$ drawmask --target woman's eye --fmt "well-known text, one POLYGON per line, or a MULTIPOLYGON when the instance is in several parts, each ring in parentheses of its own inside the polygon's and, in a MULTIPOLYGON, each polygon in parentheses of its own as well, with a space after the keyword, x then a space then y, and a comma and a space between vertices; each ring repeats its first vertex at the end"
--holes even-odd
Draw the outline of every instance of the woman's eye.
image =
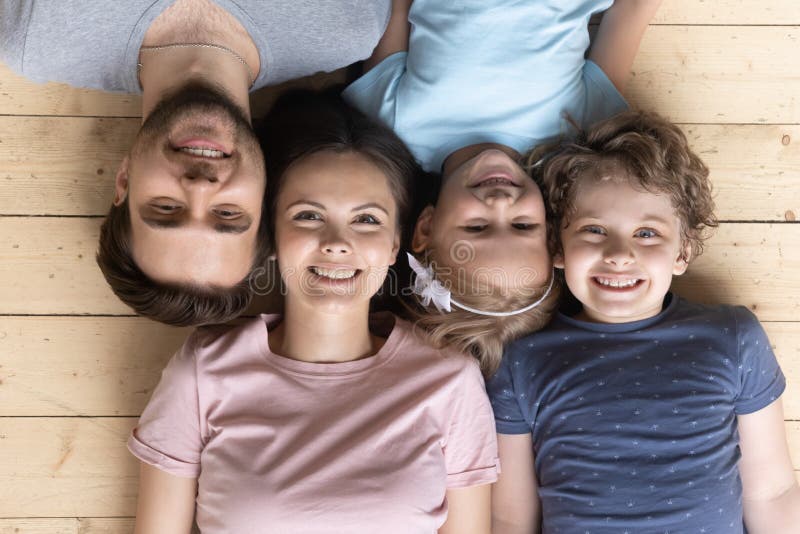
POLYGON ((294 220, 303 221, 318 221, 323 219, 320 214, 316 212, 312 211, 302 211, 298 213, 293 217, 294 220))
POLYGON ((634 235, 635 237, 640 238, 650 238, 657 237, 658 233, 654 230, 650 229, 639 229, 634 235))
POLYGON ((370 214, 360 214, 355 218, 354 222, 361 224, 369 224, 376 225, 382 223, 377 218, 370 214))

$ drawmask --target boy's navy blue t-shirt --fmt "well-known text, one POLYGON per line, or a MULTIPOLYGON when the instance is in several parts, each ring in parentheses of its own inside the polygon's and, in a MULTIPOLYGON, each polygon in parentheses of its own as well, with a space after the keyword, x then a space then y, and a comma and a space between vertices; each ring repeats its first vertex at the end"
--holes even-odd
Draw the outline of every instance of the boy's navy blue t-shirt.
POLYGON ((743 532, 741 485, 737 464, 740 457, 736 416, 757 411, 775 401, 785 389, 785 380, 763 329, 753 314, 743 307, 697 305, 668 294, 668 306, 656 317, 627 324, 586 323, 559 314, 548 328, 511 344, 498 371, 488 384, 499 434, 532 434, 545 533, 604 533, 743 532))

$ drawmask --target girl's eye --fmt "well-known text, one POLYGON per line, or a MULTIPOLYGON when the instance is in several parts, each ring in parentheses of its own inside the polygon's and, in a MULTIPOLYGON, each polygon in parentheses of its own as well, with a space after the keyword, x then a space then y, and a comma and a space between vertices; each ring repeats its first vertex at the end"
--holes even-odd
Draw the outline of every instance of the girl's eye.
POLYGON ((635 237, 640 238, 650 238, 657 237, 658 233, 654 230, 647 228, 643 228, 645 229, 639 229, 634 235, 635 237))
POLYGON ((483 231, 487 228, 487 225, 467 225, 462 228, 467 232, 472 233, 479 233, 483 231))
POLYGON ((370 214, 361 214, 355 217, 354 223, 378 225, 381 224, 381 221, 377 219, 377 218, 370 214))
POLYGON ((303 221, 317 221, 322 220, 321 216, 318 212, 310 211, 302 211, 298 213, 293 217, 294 220, 303 221))
POLYGON ((538 225, 534 223, 512 223, 512 227, 518 230, 522 230, 526 231, 528 230, 532 230, 538 225))

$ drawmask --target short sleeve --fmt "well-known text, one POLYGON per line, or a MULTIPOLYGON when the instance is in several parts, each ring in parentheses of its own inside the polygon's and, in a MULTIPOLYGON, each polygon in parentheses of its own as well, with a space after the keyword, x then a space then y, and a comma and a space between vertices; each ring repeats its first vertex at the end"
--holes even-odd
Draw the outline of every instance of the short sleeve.
POLYGON ((444 453, 448 488, 460 488, 492 483, 496 481, 499 470, 496 436, 493 427, 493 417, 486 393, 482 376, 476 362, 470 360, 461 373, 459 384, 454 392, 454 400, 444 447, 444 453))
POLYGON ((195 352, 194 347, 199 333, 195 332, 187 340, 179 351, 171 359, 162 373, 161 379, 140 418, 128 441, 128 447, 132 454, 142 461, 173 475, 193 478, 200 475, 200 455, 203 445, 200 427, 200 423, 195 352))
POLYGON ((494 414, 497 432, 503 434, 523 434, 530 433, 531 429, 525 418, 518 401, 514 386, 512 372, 509 363, 511 357, 508 352, 504 355, 497 373, 487 382, 487 387, 494 414))
POLYGON ((587 60, 584 64, 583 74, 586 98, 583 118, 581 126, 586 130, 597 122, 604 120, 628 109, 629 105, 601 68, 594 61, 587 60))
POLYGON ((394 128, 396 123, 396 110, 398 90, 401 81, 406 71, 407 52, 402 51, 391 55, 387 57, 369 71, 346 88, 342 94, 345 100, 371 118, 379 120, 389 127, 394 128))
POLYGON ((767 406, 779 398, 785 388, 786 382, 763 327, 752 313, 744 307, 735 307, 734 312, 736 320, 738 349, 739 353, 739 367, 740 391, 735 401, 735 411, 737 415, 741 415, 755 412, 767 406))
POLYGON ((0 1, 0 61, 17 73, 23 73, 23 58, 25 37, 30 18, 30 13, 33 7, 33 2, 11 1, 0 1))

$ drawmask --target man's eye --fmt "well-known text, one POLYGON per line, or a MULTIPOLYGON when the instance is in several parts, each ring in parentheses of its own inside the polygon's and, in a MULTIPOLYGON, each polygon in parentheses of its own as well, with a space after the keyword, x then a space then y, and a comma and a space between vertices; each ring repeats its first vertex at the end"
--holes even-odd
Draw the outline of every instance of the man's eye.
POLYGON ((634 235, 635 237, 640 238, 650 238, 657 237, 658 233, 654 230, 650 229, 639 229, 634 235))
POLYGON ((242 211, 236 208, 232 207, 221 207, 213 210, 216 215, 221 218, 226 219, 234 219, 242 215, 242 211))
POLYGON ((374 216, 370 214, 361 214, 355 217, 354 223, 377 225, 381 224, 381 221, 374 216))
POLYGON ((312 211, 302 211, 298 213, 293 217, 294 220, 305 221, 318 221, 323 219, 320 214, 316 212, 312 211))
POLYGON ((156 204, 151 204, 151 206, 156 212, 164 214, 171 214, 175 213, 180 210, 180 206, 175 204, 158 203, 156 204))

